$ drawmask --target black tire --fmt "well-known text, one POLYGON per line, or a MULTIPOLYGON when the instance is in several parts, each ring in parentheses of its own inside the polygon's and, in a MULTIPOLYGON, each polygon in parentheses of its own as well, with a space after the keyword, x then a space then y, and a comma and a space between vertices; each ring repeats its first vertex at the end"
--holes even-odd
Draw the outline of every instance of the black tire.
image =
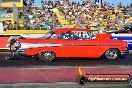
POLYGON ((78 76, 76 79, 77 84, 82 85, 86 84, 87 80, 88 79, 84 76, 78 76))
POLYGON ((38 57, 39 59, 45 62, 51 62, 55 60, 56 56, 55 52, 51 51, 48 51, 40 53, 39 52, 38 57))
POLYGON ((120 53, 118 49, 110 49, 106 51, 105 54, 105 59, 106 59, 110 61, 112 61, 118 59, 120 55, 120 53))
POLYGON ((34 59, 35 60, 39 60, 38 55, 35 55, 31 57, 34 59))

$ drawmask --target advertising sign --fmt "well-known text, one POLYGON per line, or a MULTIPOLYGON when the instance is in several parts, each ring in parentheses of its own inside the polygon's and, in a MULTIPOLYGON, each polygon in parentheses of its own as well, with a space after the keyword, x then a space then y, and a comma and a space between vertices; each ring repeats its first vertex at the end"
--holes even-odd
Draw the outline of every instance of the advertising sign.
POLYGON ((83 70, 79 67, 78 69, 79 73, 79 74, 76 79, 76 81, 79 85, 83 85, 87 83, 120 83, 118 84, 122 83, 120 84, 125 83, 130 83, 131 79, 130 75, 128 74, 88 74, 83 70))

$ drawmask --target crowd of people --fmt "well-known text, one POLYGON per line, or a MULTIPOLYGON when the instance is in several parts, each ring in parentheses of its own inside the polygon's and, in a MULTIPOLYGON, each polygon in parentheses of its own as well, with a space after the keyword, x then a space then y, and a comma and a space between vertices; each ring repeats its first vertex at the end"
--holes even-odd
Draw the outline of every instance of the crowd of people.
MULTIPOLYGON (((117 7, 113 4, 107 3, 108 2, 103 2, 102 5, 99 5, 98 1, 97 3, 90 1, 82 1, 79 3, 72 2, 72 3, 63 2, 62 0, 56 1, 55 2, 51 1, 46 2, 42 0, 41 3, 41 7, 36 9, 27 9, 26 13, 23 11, 22 13, 27 15, 26 18, 25 23, 23 24, 30 26, 31 29, 50 29, 57 28, 63 26, 59 22, 57 17, 52 10, 53 8, 57 8, 62 14, 65 18, 66 21, 67 19, 70 23, 71 24, 76 24, 75 28, 76 27, 86 27, 98 29, 104 30, 113 29, 120 29, 125 25, 130 25, 132 22, 130 19, 130 18, 132 15, 132 4, 126 6, 120 3, 117 7), (30 20, 29 21, 29 22, 26 21, 30 20)), ((30 29, 26 27, 24 27, 27 29, 30 29)))
MULTIPOLYGON (((13 10, 12 8, 1 8, 0 11, 0 18, 12 18, 12 14, 13 10)), ((5 30, 6 30, 10 29, 8 30, 13 29, 13 24, 12 26, 11 20, 6 20, 4 21, 0 21, 0 24, 3 24, 1 25, 2 27, 1 28, 5 30)))
MULTIPOLYGON (((12 8, 1 8, 0 11, 0 18, 12 18, 12 14, 13 10, 12 8)), ((12 26, 11 20, 7 20, 3 21, 0 21, 0 23, 1 25, 2 23, 1 28, 5 30, 12 29, 13 29, 13 24, 12 26)))
POLYGON ((27 29, 31 29, 35 30, 36 28, 36 30, 45 29, 53 29, 55 27, 59 27, 59 25, 60 25, 56 16, 52 10, 53 6, 54 5, 49 3, 51 2, 46 3, 42 1, 41 4, 41 8, 37 7, 35 7, 33 8, 30 4, 30 6, 28 5, 24 7, 27 9, 22 9, 20 12, 19 17, 23 20, 24 24, 24 28, 27 29))
POLYGON ((124 26, 126 25, 130 25, 132 22, 132 18, 130 21, 130 19, 132 16, 132 4, 131 4, 127 6, 124 5, 120 3, 117 7, 113 4, 112 4, 105 2, 101 4, 103 5, 99 5, 99 3, 97 3, 90 1, 83 1, 80 3, 75 3, 73 2, 72 4, 66 3, 59 3, 58 2, 57 7, 62 13, 65 17, 65 19, 72 23, 78 24, 76 25, 82 27, 87 27, 91 28, 104 30, 104 29, 108 30, 109 29, 120 29, 124 26))
MULTIPOLYGON (((22 20, 23 24, 23 28, 21 29, 25 29, 30 30, 30 29, 37 30, 51 30, 55 28, 67 27, 69 26, 63 25, 62 25, 57 16, 53 11, 53 8, 57 8, 62 15, 69 23, 69 25, 71 24, 75 24, 75 27, 81 27, 94 29, 101 30, 107 30, 120 29, 125 26, 128 25, 132 25, 132 4, 126 6, 122 4, 121 3, 116 6, 116 5, 108 3, 109 2, 104 2, 100 4, 97 1, 95 4, 95 2, 91 0, 87 1, 82 1, 79 3, 73 2, 71 3, 63 2, 63 0, 53 1, 55 2, 48 0, 50 1, 41 1, 41 6, 39 7, 34 7, 34 0, 25 0, 24 3, 24 8, 19 10, 19 19, 22 20)), ((5 22, 4 25, 6 29, 11 29, 12 25, 6 24, 9 22, 5 22)), ((19 26, 19 24, 15 22, 13 27, 18 26, 19 26)), ((14 29, 18 29, 21 27, 16 27, 18 28, 14 28, 14 29)))

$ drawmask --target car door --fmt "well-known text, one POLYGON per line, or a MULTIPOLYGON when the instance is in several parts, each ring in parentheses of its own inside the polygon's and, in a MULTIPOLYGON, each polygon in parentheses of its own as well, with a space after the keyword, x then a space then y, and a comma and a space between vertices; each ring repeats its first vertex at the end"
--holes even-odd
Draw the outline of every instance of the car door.
POLYGON ((69 34, 68 33, 66 37, 63 33, 63 36, 62 36, 64 40, 61 40, 61 43, 63 43, 63 47, 60 48, 62 49, 58 50, 62 53, 63 52, 62 58, 63 57, 99 57, 98 52, 98 40, 86 39, 85 38, 79 39, 76 38, 77 36, 69 34))
POLYGON ((59 47, 55 47, 56 55, 58 57, 73 57, 73 54, 72 53, 74 50, 72 46, 73 42, 72 44, 73 40, 70 39, 70 32, 66 32, 59 34, 57 38, 56 43, 61 44, 63 45, 59 47))
POLYGON ((93 40, 73 40, 72 44, 73 43, 72 49, 73 49, 72 55, 73 53, 73 56, 80 57, 94 57, 92 58, 96 57, 100 57, 98 55, 98 46, 97 42, 99 41, 93 40))

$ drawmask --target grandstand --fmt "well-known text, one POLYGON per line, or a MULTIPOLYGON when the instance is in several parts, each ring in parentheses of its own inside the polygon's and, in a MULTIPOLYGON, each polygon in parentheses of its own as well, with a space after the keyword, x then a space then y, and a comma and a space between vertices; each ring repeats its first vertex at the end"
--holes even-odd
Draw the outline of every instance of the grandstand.
POLYGON ((0 13, 0 21, 3 21, 7 24, 4 24, 5 32, 6 33, 26 33, 27 30, 27 33, 45 33, 44 31, 48 32, 48 30, 51 30, 55 28, 74 27, 89 28, 93 30, 104 30, 109 31, 116 30, 120 30, 123 26, 132 24, 132 4, 131 4, 128 6, 122 5, 124 4, 120 4, 117 6, 112 5, 114 4, 110 4, 107 2, 102 2, 102 6, 97 4, 93 1, 84 1, 81 3, 74 3, 76 2, 69 3, 68 4, 69 0, 58 1, 52 0, 54 1, 48 0, 50 1, 46 2, 42 0, 41 3, 40 7, 34 7, 34 0, 2 0, 2 4, 1 5, 2 9, 0 13), (8 11, 11 13, 6 13, 8 8, 11 11, 8 11), (12 23, 12 28, 11 26, 12 23), (35 32, 30 32, 33 31, 35 32))

